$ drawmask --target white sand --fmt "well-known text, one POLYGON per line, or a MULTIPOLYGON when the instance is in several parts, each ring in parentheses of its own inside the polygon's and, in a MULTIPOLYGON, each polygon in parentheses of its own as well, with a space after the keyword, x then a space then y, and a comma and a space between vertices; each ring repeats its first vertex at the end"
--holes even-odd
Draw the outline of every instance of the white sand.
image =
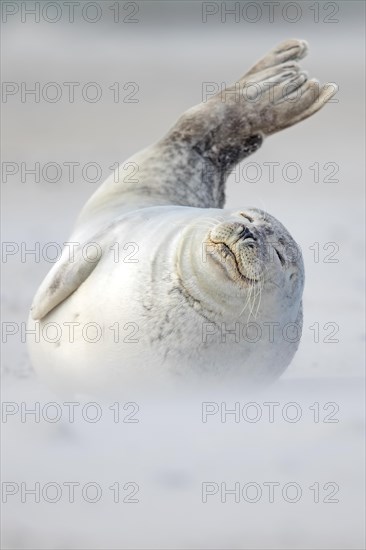
MULTIPOLYGON (((165 3, 153 9, 153 2, 140 5, 140 24, 112 24, 109 19, 96 24, 32 24, 10 23, 3 26, 3 80, 10 82, 100 82, 104 95, 100 102, 23 103, 15 96, 3 104, 3 161, 39 163, 98 162, 105 178, 111 171, 107 168, 159 138, 184 109, 200 101, 202 81, 232 82, 256 59, 276 43, 291 36, 308 39, 311 50, 303 64, 315 77, 339 83, 338 103, 329 105, 313 118, 268 140, 257 154, 246 161, 260 164, 264 175, 257 183, 229 180, 227 207, 253 205, 264 208, 284 222, 303 249, 306 271, 304 338, 291 367, 276 385, 262 393, 250 397, 237 389, 229 391, 195 389, 187 396, 150 395, 140 398, 139 423, 113 423, 107 406, 103 406, 103 422, 56 422, 21 422, 17 413, 3 425, 3 481, 21 484, 74 481, 99 483, 103 491, 101 501, 92 505, 78 496, 72 505, 63 493, 59 503, 34 503, 30 495, 23 504, 18 493, 3 504, 3 548, 217 548, 320 549, 363 548, 364 476, 363 472, 364 358, 363 278, 364 221, 363 206, 364 104, 363 3, 340 2, 339 24, 313 24, 309 15, 296 23, 200 23, 201 3, 165 3), (257 422, 221 423, 217 414, 206 423, 201 422, 201 402, 257 402, 265 417, 257 422), (264 494, 257 503, 235 502, 232 494, 224 504, 217 493, 201 503, 202 483, 259 483, 264 494), (296 183, 286 182, 279 172, 274 183, 268 183, 263 162, 280 162, 280 170, 291 161, 302 168, 302 178, 296 183), (139 103, 113 103, 108 86, 118 81, 139 83, 139 103), (286 422, 280 415, 270 424, 264 402, 279 402, 279 412, 287 402, 297 402, 303 416, 297 423, 286 422), (130 480, 139 484, 138 503, 113 503, 110 487, 116 481, 123 485, 130 480), (325 243, 336 243, 338 263, 315 263, 311 246, 318 241, 323 260, 325 243), (288 503, 280 495, 284 483, 297 482, 303 493, 298 503, 288 503), (338 324, 337 343, 324 343, 326 322, 338 324), (338 503, 321 502, 333 487, 323 488, 327 481, 339 485, 338 503), (326 402, 338 405, 337 423, 324 422, 326 402), (279 495, 269 504, 264 482, 280 482, 279 495), (324 163, 337 163, 339 183, 323 181, 330 170, 324 163), (321 181, 315 184, 311 168, 317 161, 321 167, 321 181), (319 322, 321 341, 315 344, 311 328, 319 322), (321 503, 314 503, 313 483, 319 482, 321 503), (314 422, 312 404, 320 403, 320 422, 314 422)), ((82 181, 80 167, 74 184, 68 181, 66 168, 59 183, 35 182, 29 175, 24 183, 17 174, 3 183, 3 241, 33 245, 67 241, 76 213, 98 185, 82 181)), ((3 322, 24 323, 33 294, 51 264, 16 254, 3 264, 3 322)), ((3 345, 3 401, 47 404, 56 397, 33 376, 24 344, 16 334, 3 345)), ((120 402, 136 401, 124 387, 120 402)))

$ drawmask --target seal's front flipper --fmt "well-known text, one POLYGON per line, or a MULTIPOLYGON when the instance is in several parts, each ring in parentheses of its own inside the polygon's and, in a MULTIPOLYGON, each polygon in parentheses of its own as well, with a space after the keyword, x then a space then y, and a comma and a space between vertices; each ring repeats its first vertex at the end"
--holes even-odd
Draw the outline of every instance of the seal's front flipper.
MULTIPOLYGON (((74 248, 74 246, 65 248, 59 261, 55 264, 41 284, 34 298, 31 308, 31 315, 34 320, 40 320, 58 305, 71 295, 89 276, 95 268, 100 260, 102 253, 102 248, 99 243, 92 241, 94 251, 86 253, 86 247, 79 244, 74 248)), ((77 243, 70 243, 69 244, 74 245, 77 243)))

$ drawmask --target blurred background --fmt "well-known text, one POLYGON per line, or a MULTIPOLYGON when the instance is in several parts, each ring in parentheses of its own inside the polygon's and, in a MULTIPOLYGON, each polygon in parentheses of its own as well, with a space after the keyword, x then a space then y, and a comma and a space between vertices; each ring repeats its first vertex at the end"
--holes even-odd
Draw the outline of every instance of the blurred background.
MULTIPOLYGON (((110 422, 112 412, 106 407, 102 422, 34 421, 15 412, 3 424, 3 479, 16 485, 55 482, 99 483, 104 496, 94 504, 81 497, 71 504, 65 496, 53 504, 41 496, 39 504, 29 496, 22 503, 20 489, 3 504, 3 548, 363 548, 364 480, 363 468, 364 366, 364 45, 364 2, 326 2, 108 2, 2 2, 2 238, 3 242, 2 317, 6 332, 2 346, 3 401, 31 405, 56 401, 55 396, 34 377, 21 332, 35 291, 52 264, 42 256, 46 244, 67 242, 76 216, 84 203, 116 166, 163 135, 186 108, 200 102, 206 90, 232 82, 273 46, 287 38, 307 39, 311 52, 300 64, 322 82, 336 82, 340 89, 332 103, 308 120, 268 139, 258 152, 243 162, 229 178, 226 207, 259 206, 281 220, 301 246, 305 260, 304 331, 300 347, 289 369, 274 386, 253 397, 236 388, 229 392, 193 388, 188 396, 146 395, 139 407, 138 423, 110 422), (297 403, 302 413, 298 422, 287 421, 281 412, 271 423, 265 413, 259 422, 220 420, 219 413, 202 422, 202 402, 227 403, 228 409, 247 402, 266 403, 297 403), (232 494, 222 503, 220 482, 233 488, 236 483, 258 483, 264 491, 258 502, 236 501, 232 494), (114 503, 111 487, 114 482, 139 484, 139 503, 114 503), (298 483, 303 495, 296 503, 285 500, 280 490, 287 483, 298 483), (278 482, 281 486, 274 503, 265 498, 264 482, 278 482), (217 483, 218 492, 201 502, 204 482, 217 483), (338 485, 337 502, 326 502, 333 489, 327 483, 338 485), (319 503, 315 498, 314 483, 320 484, 319 503), (25 252, 39 249, 39 257, 25 252)), ((135 401, 125 387, 121 403, 135 401)))

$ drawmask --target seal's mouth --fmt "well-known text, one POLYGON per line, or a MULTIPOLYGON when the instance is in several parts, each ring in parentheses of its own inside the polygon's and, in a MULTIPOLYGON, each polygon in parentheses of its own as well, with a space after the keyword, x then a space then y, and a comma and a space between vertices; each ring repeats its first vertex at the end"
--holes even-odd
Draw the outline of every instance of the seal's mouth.
POLYGON ((213 246, 213 250, 210 251, 210 255, 211 259, 221 266, 220 267, 224 269, 229 277, 232 278, 241 280, 246 286, 250 285, 251 286, 259 281, 258 279, 249 277, 242 272, 239 266, 235 252, 231 249, 229 245, 223 242, 216 242, 209 238, 208 243, 213 246))

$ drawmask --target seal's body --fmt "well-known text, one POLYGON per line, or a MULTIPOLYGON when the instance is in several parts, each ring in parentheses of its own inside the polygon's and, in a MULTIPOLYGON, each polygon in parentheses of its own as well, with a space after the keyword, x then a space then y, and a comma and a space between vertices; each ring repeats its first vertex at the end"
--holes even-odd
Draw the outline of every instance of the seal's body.
POLYGON ((164 139, 127 161, 124 166, 136 167, 135 177, 126 179, 122 169, 119 181, 109 178, 87 203, 80 215, 69 245, 37 291, 32 307, 29 328, 39 329, 39 341, 30 340, 30 353, 35 368, 56 387, 77 392, 94 392, 102 388, 167 379, 167 375, 179 380, 184 377, 243 378, 247 383, 276 378, 289 364, 298 346, 301 333, 304 272, 300 251, 286 229, 271 216, 257 209, 223 210, 225 179, 232 167, 259 147, 266 136, 310 116, 333 95, 306 77, 292 60, 302 57, 307 49, 303 41, 287 41, 269 54, 238 82, 244 86, 253 81, 262 87, 262 95, 257 102, 220 95, 186 112, 164 139))

